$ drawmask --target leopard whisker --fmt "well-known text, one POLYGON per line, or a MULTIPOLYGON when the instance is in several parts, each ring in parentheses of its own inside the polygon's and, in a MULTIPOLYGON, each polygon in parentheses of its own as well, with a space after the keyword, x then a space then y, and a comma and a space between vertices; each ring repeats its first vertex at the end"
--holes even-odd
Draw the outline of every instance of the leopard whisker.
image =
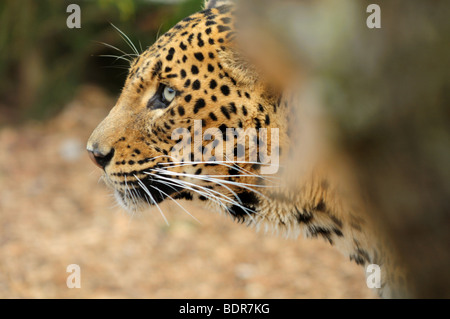
MULTIPOLYGON (((134 54, 128 54, 124 51, 110 44, 104 42, 94 41, 96 42, 103 45, 108 47, 121 53, 125 56, 137 56, 133 53, 134 54)), ((131 58, 129 61, 131 62, 131 58)))
MULTIPOLYGON (((234 161, 230 160, 228 161, 194 161, 188 162, 184 161, 180 161, 168 163, 159 163, 162 165, 178 164, 196 164, 201 163, 210 164, 229 163, 248 164, 255 164, 264 165, 265 163, 249 161, 234 161)), ((174 158, 174 157, 167 155, 161 155, 154 158, 163 157, 167 157, 174 158)))
MULTIPOLYGON (((96 171, 95 169, 91 171, 88 175, 89 176, 94 175, 92 174, 97 173, 97 169, 96 171)), ((101 177, 101 176, 100 175, 100 177, 101 177)))
POLYGON ((145 51, 143 50, 141 41, 139 40, 140 53, 141 52, 145 51))
POLYGON ((136 179, 137 180, 139 185, 149 197, 150 199, 155 205, 161 214, 161 215, 168 226, 170 225, 167 219, 162 211, 160 207, 156 201, 153 197, 148 189, 142 181, 134 174, 133 174, 136 179))
MULTIPOLYGON (((134 203, 131 196, 132 195, 130 191, 129 190, 126 178, 126 175, 125 177, 125 185, 126 187, 124 193, 125 200, 126 200, 128 204, 130 201, 132 202, 128 205, 134 204, 134 203), (130 193, 130 195, 127 194, 130 193)), ((131 209, 130 207, 129 211, 131 211, 131 215, 129 220, 129 224, 131 221, 134 217, 135 212, 136 208, 135 209, 131 209)))
POLYGON ((227 208, 225 204, 223 204, 222 200, 213 194, 204 192, 197 189, 195 189, 183 184, 184 183, 177 183, 167 180, 166 179, 166 183, 170 184, 184 187, 184 188, 192 191, 207 198, 213 202, 224 208, 224 210, 227 210, 227 208))
MULTIPOLYGON (((251 177, 260 178, 264 178, 263 176, 252 174, 250 171, 250 174, 241 174, 233 175, 235 174, 223 175, 219 175, 209 174, 206 176, 213 177, 224 177, 222 178, 231 177, 251 177)), ((168 166, 164 167, 164 169, 169 168, 174 168, 188 166, 188 165, 176 165, 172 166, 168 166)), ((226 166, 232 168, 234 167, 232 166, 226 166)), ((199 163, 195 163, 198 164, 202 164, 201 162, 199 163)), ((188 164, 191 165, 193 164, 188 164)))
POLYGON ((155 42, 159 39, 160 35, 161 27, 162 29, 163 24, 161 23, 156 34, 155 42))
MULTIPOLYGON (((174 172, 165 170, 156 170, 163 173, 163 174, 167 174, 165 173, 168 172, 173 173, 168 175, 174 175, 181 176, 192 177, 189 175, 193 175, 194 174, 178 173, 174 172)), ((237 194, 231 189, 225 185, 224 185, 220 183, 216 183, 218 184, 230 191, 240 202, 241 203, 242 203, 239 198, 237 194)), ((195 175, 195 177, 198 177, 198 175, 195 175)))
MULTIPOLYGON (((224 197, 224 198, 220 199, 221 202, 224 201, 233 205, 235 205, 239 207, 254 221, 253 216, 248 213, 248 211, 258 215, 259 213, 254 210, 251 209, 242 205, 242 202, 237 194, 235 195, 236 197, 240 202, 240 203, 237 202, 231 198, 221 193, 196 184, 190 183, 186 181, 175 180, 167 178, 161 177, 163 176, 158 175, 158 178, 162 178, 166 180, 168 180, 172 182, 179 182, 184 188, 186 184, 189 185, 203 189, 207 192, 210 193, 212 192, 224 197)), ((222 203, 221 203, 225 210, 229 212, 227 206, 222 203)), ((200 193, 198 190, 194 190, 195 192, 200 193)), ((143 172, 146 174, 150 174, 151 173, 147 173, 143 172)), ((215 198, 219 199, 216 195, 215 198)))
MULTIPOLYGON (((262 163, 248 162, 238 162, 216 161, 200 161, 198 162, 178 162, 182 164, 178 164, 170 166, 165 166, 170 168, 188 166, 196 164, 215 164, 223 166, 230 168, 232 168, 238 171, 247 173, 256 178, 265 179, 263 180, 270 181, 270 179, 278 180, 282 180, 280 179, 282 178, 274 176, 268 177, 270 176, 264 176, 257 174, 251 172, 237 165, 235 165, 235 163, 256 164, 260 164, 262 163), (229 165, 225 163, 233 163, 233 165, 229 165)), ((175 162, 171 162, 173 163, 159 163, 162 165, 170 165, 175 162)), ((243 176, 245 175, 240 175, 243 176)))
POLYGON ((267 188, 272 187, 274 186, 266 185, 261 185, 245 183, 231 181, 214 178, 210 178, 209 175, 199 175, 183 173, 179 173, 171 171, 160 169, 156 169, 157 172, 160 173, 167 175, 179 176, 188 177, 201 180, 206 181, 214 182, 218 184, 222 183, 237 186, 254 192, 263 197, 267 198, 267 196, 266 196, 260 192, 250 187, 254 187, 267 188))
MULTIPOLYGON (((226 196, 225 195, 215 191, 203 187, 199 185, 195 185, 195 184, 184 181, 178 180, 174 180, 174 179, 161 176, 158 176, 158 178, 163 179, 170 183, 171 181, 172 185, 175 185, 181 186, 183 187, 198 193, 201 195, 202 195, 206 194, 203 192, 200 194, 200 191, 196 189, 195 188, 196 187, 201 188, 210 195, 215 197, 215 198, 219 199, 220 198, 213 194, 213 193, 217 193, 217 194, 226 198, 226 196), (194 188, 191 187, 190 186, 191 184, 194 188)), ((154 173, 146 173, 145 174, 151 175, 154 173)))
POLYGON ((124 179, 125 185, 125 196, 128 200, 134 207, 134 209, 131 209, 133 213, 132 216, 132 217, 134 216, 134 212, 136 211, 138 206, 137 205, 136 200, 133 195, 129 186, 128 185, 126 175, 124 179))
POLYGON ((163 194, 169 198, 184 211, 197 222, 200 224, 202 223, 196 218, 187 210, 179 203, 168 194, 156 187, 151 185, 148 185, 159 192, 163 194))
POLYGON ((124 57, 128 55, 124 55, 120 56, 108 54, 103 54, 105 55, 98 55, 99 57, 114 58, 115 58, 115 59, 114 63, 115 62, 119 60, 128 61, 126 62, 130 63, 133 61, 130 59, 128 59, 124 57))
POLYGON ((111 22, 111 24, 119 33, 122 38, 129 46, 138 57, 140 54, 133 42, 130 39, 125 33, 113 24, 111 22))
MULTIPOLYGON (((164 165, 168 168, 194 165, 205 164, 215 164, 223 166, 230 168, 233 168, 238 171, 247 173, 254 177, 259 178, 270 181, 270 179, 281 180, 281 178, 273 176, 269 177, 270 176, 263 176, 249 171, 235 164, 254 164, 263 165, 263 163, 250 161, 234 161, 228 160, 230 161, 192 161, 190 162, 172 161, 169 163, 158 163, 158 165, 164 165), (228 165, 232 163, 234 165, 228 165)), ((153 160, 160 158, 168 158, 172 160, 177 158, 169 155, 159 155, 150 159, 153 160)))
MULTIPOLYGON (((281 180, 281 178, 276 176, 263 176, 259 174, 256 174, 247 170, 236 164, 235 163, 238 163, 236 162, 231 161, 233 163, 233 165, 234 166, 226 165, 225 166, 236 169, 235 165, 236 166, 238 167, 238 171, 240 172, 244 171, 244 172, 252 175, 255 177, 260 178, 264 180, 269 181, 270 179, 281 180)), ((260 165, 264 165, 263 163, 255 162, 248 162, 244 161, 244 163, 256 164, 260 165)), ((228 158, 225 154, 227 161, 230 161, 228 158)), ((278 166, 279 167, 280 167, 279 163, 278 166)))
POLYGON ((223 197, 225 198, 220 198, 217 196, 213 194, 213 190, 208 189, 201 186, 186 182, 186 181, 175 180, 161 176, 157 177, 160 178, 164 180, 168 183, 172 183, 173 185, 177 185, 193 191, 193 192, 201 195, 206 197, 224 208, 224 210, 228 211, 228 207, 221 201, 224 201, 230 203, 234 202, 224 195, 218 192, 214 192, 223 197), (195 187, 197 187, 202 189, 205 191, 201 191, 197 189, 195 189, 195 187), (194 187, 187 186, 192 184, 194 187))

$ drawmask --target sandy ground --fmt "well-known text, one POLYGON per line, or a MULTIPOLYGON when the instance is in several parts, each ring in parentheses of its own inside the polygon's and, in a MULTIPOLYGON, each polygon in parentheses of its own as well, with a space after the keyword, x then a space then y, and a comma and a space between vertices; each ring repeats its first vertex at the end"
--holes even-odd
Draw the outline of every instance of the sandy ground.
POLYGON ((92 130, 107 113, 114 101, 95 87, 83 87, 77 96, 58 117, 46 123, 30 123, 21 127, 0 129, 0 298, 374 298, 372 292, 366 287, 363 269, 349 261, 324 241, 303 239, 291 240, 256 232, 219 215, 183 203, 201 223, 195 221, 175 205, 164 204, 164 211, 171 225, 165 224, 158 210, 152 208, 141 216, 131 216, 117 207, 107 188, 99 180, 101 173, 89 160, 84 149, 86 141, 92 130), (81 271, 81 289, 68 289, 66 283, 69 264, 79 264, 81 271))

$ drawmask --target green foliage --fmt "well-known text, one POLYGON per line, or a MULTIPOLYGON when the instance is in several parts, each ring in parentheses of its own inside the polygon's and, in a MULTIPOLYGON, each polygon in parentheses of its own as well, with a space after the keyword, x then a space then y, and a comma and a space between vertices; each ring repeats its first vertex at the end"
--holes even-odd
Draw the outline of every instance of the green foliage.
POLYGON ((26 0, 2 0, 0 6, 0 123, 16 122, 28 118, 43 119, 54 114, 63 107, 74 95, 78 87, 83 83, 96 83, 118 93, 125 76, 127 66, 122 61, 111 58, 99 57, 103 55, 122 55, 102 43, 106 43, 131 54, 130 49, 111 24, 115 25, 130 37, 140 51, 153 43, 158 35, 167 30, 179 20, 192 13, 201 9, 202 0, 189 0, 170 5, 162 1, 105 0, 91 1, 70 1, 79 5, 81 9, 81 29, 67 29, 66 21, 69 14, 65 11, 69 2, 45 0, 40 1, 26 0))

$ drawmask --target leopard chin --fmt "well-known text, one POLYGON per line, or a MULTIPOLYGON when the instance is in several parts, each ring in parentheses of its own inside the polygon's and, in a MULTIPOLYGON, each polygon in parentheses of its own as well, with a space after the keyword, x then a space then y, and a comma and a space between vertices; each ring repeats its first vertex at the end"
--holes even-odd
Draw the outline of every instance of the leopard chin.
POLYGON ((135 181, 129 181, 124 188, 114 188, 114 197, 119 205, 119 206, 128 211, 134 212, 141 211, 150 206, 156 206, 163 202, 167 198, 178 198, 181 193, 181 187, 170 185, 167 183, 162 182, 151 176, 146 177, 148 178, 138 179, 135 181))

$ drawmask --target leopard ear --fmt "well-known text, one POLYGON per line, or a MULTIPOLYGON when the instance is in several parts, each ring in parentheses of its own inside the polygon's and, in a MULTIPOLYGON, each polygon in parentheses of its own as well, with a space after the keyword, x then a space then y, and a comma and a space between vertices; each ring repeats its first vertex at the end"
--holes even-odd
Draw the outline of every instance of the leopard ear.
POLYGON ((234 79, 239 83, 244 85, 248 85, 252 86, 258 81, 259 75, 255 67, 239 49, 233 46, 232 46, 218 52, 218 54, 221 64, 227 72, 231 74, 234 79))
POLYGON ((229 5, 233 4, 233 1, 231 0, 205 0, 205 9, 210 9, 219 7, 225 5, 229 5))

